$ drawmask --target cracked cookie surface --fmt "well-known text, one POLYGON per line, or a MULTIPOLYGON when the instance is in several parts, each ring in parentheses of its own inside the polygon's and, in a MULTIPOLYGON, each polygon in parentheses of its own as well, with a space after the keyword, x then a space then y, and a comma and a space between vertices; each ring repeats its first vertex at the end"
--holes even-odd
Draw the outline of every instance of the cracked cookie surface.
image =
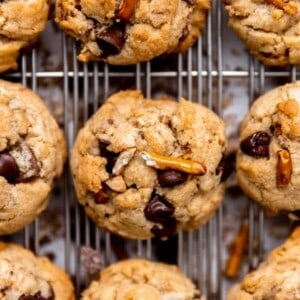
POLYGON ((300 38, 299 34, 300 28, 300 0, 225 0, 227 10, 229 17, 229 24, 245 44, 251 54, 267 65, 274 66, 281 66, 289 64, 300 64, 300 38))
POLYGON ((1 192, 0 197, 0 234, 9 234, 21 229, 32 221, 44 210, 47 205, 51 191, 54 185, 54 181, 61 175, 66 154, 66 143, 62 131, 60 130, 56 121, 38 95, 18 84, 0 80, 0 188, 1 192))
POLYGON ((155 57, 174 52, 183 52, 193 45, 199 36, 205 23, 206 14, 210 7, 210 0, 150 0, 105 0, 100 1, 96 0, 58 0, 56 3, 56 22, 70 35, 81 42, 81 49, 77 59, 84 61, 91 61, 104 60, 111 64, 120 65, 128 65, 150 60, 155 57))
POLYGON ((181 230, 193 230, 207 222, 217 209, 222 199, 225 187, 221 181, 223 168, 222 163, 227 144, 223 120, 206 107, 182 99, 178 102, 168 99, 146 99, 137 91, 122 91, 111 96, 89 120, 79 132, 72 150, 71 165, 78 200, 84 207, 88 215, 101 227, 125 237, 136 239, 145 239, 153 237, 165 238, 181 230))
POLYGON ((272 214, 277 214, 281 212, 286 213, 292 212, 297 214, 300 209, 300 201, 299 197, 300 189, 300 146, 299 142, 300 138, 300 82, 298 81, 293 83, 287 84, 274 89, 264 94, 255 101, 242 122, 240 130, 240 145, 237 155, 237 178, 240 185, 246 194, 264 207, 266 211, 272 214))
POLYGON ((17 69, 17 60, 21 49, 32 44, 46 27, 48 19, 49 9, 49 1, 45 0, 10 0, 8 1, 0 1, 0 73, 10 69, 17 69))
POLYGON ((68 275, 61 269, 52 263, 48 258, 35 256, 31 251, 24 248, 20 245, 0 242, 0 299, 11 300, 22 300, 26 299, 35 300, 74 300, 74 288, 68 275))
POLYGON ((99 274, 100 278, 92 282, 88 288, 82 294, 81 300, 126 300, 132 299, 155 300, 167 299, 190 300, 204 300, 201 296, 194 283, 179 270, 177 266, 163 263, 153 262, 143 259, 129 259, 113 264, 106 268, 99 274))
POLYGON ((279 299, 291 300, 300 299, 299 284, 300 286, 300 259, 299 255, 300 245, 300 227, 297 227, 286 241, 285 243, 271 251, 266 260, 260 264, 258 268, 245 276, 241 283, 234 286, 230 289, 227 296, 227 300, 248 300, 279 299))

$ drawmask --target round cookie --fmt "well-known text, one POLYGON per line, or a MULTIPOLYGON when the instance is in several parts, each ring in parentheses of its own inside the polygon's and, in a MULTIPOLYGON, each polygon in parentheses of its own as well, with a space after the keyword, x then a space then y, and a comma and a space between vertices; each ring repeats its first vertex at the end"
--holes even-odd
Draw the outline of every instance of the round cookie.
POLYGON ((229 24, 245 44, 250 53, 260 60, 266 65, 275 66, 280 66, 290 64, 300 64, 300 37, 298 33, 300 29, 300 0, 295 0, 225 0, 226 6, 229 16, 229 24))
POLYGON ((0 80, 0 191, 0 235, 12 233, 24 227, 32 221, 44 210, 48 203, 49 196, 55 180, 61 175, 66 154, 66 143, 63 134, 55 120, 41 99, 35 93, 19 84, 9 82, 0 80))
POLYGON ((145 239, 153 237, 165 238, 181 230, 194 230, 207 222, 217 209, 222 199, 225 187, 223 182, 224 154, 227 144, 223 121, 214 113, 206 107, 182 99, 178 102, 165 99, 144 99, 140 92, 127 90, 114 94, 106 102, 88 121, 78 134, 71 156, 71 166, 78 200, 84 207, 88 215, 101 227, 125 237, 136 239, 145 239))
POLYGON ((65 32, 81 42, 81 49, 78 58, 81 61, 91 61, 104 60, 110 64, 119 65, 128 65, 150 60, 155 57, 174 52, 183 52, 193 45, 199 36, 205 23, 206 14, 210 7, 210 0, 204 0, 110 0, 105 1, 91 0, 83 0, 79 1, 69 0, 58 0, 56 3, 56 16, 55 20, 65 32))
POLYGON ((265 261, 260 264, 258 268, 245 276, 241 283, 235 285, 228 291, 227 300, 244 300, 277 299, 294 300, 299 298, 300 272, 300 259, 299 255, 300 247, 300 227, 297 227, 284 244, 272 250, 265 261))
POLYGON ((32 0, 28 1, 20 0, 12 0, 8 1, 0 1, 0 16, 1 14, 0 23, 0 73, 10 69, 17 69, 17 60, 20 49, 21 49, 33 43, 45 28, 47 24, 49 11, 49 0, 32 0))
POLYGON ((299 196, 300 192, 300 142, 300 81, 288 84, 276 88, 259 97, 253 104, 241 124, 240 133, 240 146, 237 153, 237 157, 236 166, 238 183, 246 194, 265 208, 266 211, 271 214, 286 213, 300 210, 300 200, 299 196))
POLYGON ((90 285, 82 294, 81 300, 106 300, 117 299, 148 300, 172 299, 185 300, 203 300, 200 295, 199 291, 191 280, 182 273, 180 271, 177 266, 157 262, 153 262, 143 259, 134 259, 132 258, 113 264, 101 271, 98 280, 93 281, 90 285))
POLYGON ((73 285, 69 277, 64 271, 54 264, 46 257, 40 257, 36 256, 30 251, 16 244, 7 244, 0 241, 0 298, 7 300, 23 300, 27 299, 34 300, 71 300, 75 299, 73 285))

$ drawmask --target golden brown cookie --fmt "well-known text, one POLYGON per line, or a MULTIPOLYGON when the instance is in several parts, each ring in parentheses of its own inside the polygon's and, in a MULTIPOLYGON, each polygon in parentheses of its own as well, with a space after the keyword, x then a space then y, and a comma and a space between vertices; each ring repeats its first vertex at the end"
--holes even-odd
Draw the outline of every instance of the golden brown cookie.
POLYGON ((57 178, 61 175, 66 154, 66 143, 63 134, 54 118, 38 95, 21 85, 0 80, 0 191, 0 234, 6 234, 15 232, 28 224, 36 218, 47 206, 51 191, 57 178))
POLYGON ((139 300, 160 300, 164 299, 189 300, 203 300, 200 295, 199 291, 191 280, 182 273, 180 271, 177 266, 163 263, 153 262, 142 259, 127 259, 111 265, 103 270, 99 275, 99 280, 93 281, 90 285, 82 294, 82 300, 139 300))
POLYGON ((0 299, 11 300, 75 300, 73 285, 69 277, 64 271, 54 264, 46 257, 40 257, 36 256, 30 251, 16 244, 7 244, 0 241, 0 299))
POLYGON ((229 16, 229 24, 245 44, 250 53, 256 57, 266 65, 279 66, 290 64, 300 64, 300 38, 299 34, 300 26, 300 0, 225 0, 226 6, 229 16))
POLYGON ((181 99, 179 103, 173 100, 161 99, 153 100, 144 98, 139 91, 122 91, 111 96, 101 108, 96 112, 79 132, 72 151, 71 164, 78 200, 84 207, 87 213, 100 227, 128 238, 145 239, 152 237, 166 238, 180 230, 193 230, 206 223, 216 211, 222 199, 225 187, 223 182, 224 155, 227 143, 223 121, 213 112, 204 106, 181 99))
POLYGON ((47 24, 49 11, 49 1, 45 0, 32 0, 28 1, 24 0, 12 0, 8 1, 1 1, 0 4, 0 73, 10 69, 17 69, 17 59, 21 49, 33 43, 45 28, 47 24))
POLYGON ((56 21, 65 32, 81 42, 81 49, 78 59, 82 61, 91 61, 104 60, 111 64, 118 65, 128 65, 150 60, 155 57, 173 52, 183 52, 193 45, 197 39, 205 23, 206 14, 210 6, 210 0, 108 0, 104 1, 92 0, 83 0, 79 1, 69 0, 58 0, 56 3, 56 21))
POLYGON ((234 286, 230 289, 227 296, 227 300, 253 300, 276 299, 293 300, 300 299, 300 293, 299 289, 300 281, 300 259, 299 255, 300 247, 300 227, 297 227, 284 244, 275 249, 270 253, 265 261, 261 263, 257 269, 245 276, 241 283, 234 286))
POLYGON ((241 124, 240 133, 240 145, 237 155, 237 178, 241 187, 250 198, 256 201, 265 208, 265 210, 272 214, 277 214, 281 212, 287 213, 292 212, 298 215, 300 208, 300 142, 300 82, 299 81, 288 84, 276 88, 264 94, 255 101, 241 124))

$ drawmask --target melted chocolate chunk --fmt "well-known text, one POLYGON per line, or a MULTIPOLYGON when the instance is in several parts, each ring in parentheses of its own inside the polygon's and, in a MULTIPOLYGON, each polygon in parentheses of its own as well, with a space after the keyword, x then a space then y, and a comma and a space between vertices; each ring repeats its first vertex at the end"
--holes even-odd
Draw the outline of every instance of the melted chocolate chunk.
POLYGON ((119 53, 122 49, 124 45, 125 41, 125 25, 121 23, 117 23, 108 28, 96 35, 96 41, 99 47, 103 53, 103 56, 106 57, 110 55, 115 55, 119 53))
POLYGON ((235 155, 236 154, 232 153, 228 155, 223 154, 223 155, 216 169, 216 175, 219 175, 221 172, 221 182, 223 182, 230 176, 234 169, 235 163, 235 155))
POLYGON ((165 221, 162 225, 162 227, 160 227, 157 225, 155 225, 151 228, 151 232, 158 238, 167 238, 175 234, 176 230, 176 219, 174 218, 169 218, 169 219, 165 221))
POLYGON ((107 162, 105 167, 107 172, 111 174, 116 161, 119 154, 111 151, 107 150, 107 146, 111 145, 109 141, 101 140, 99 141, 100 155, 105 158, 106 158, 107 162))
POLYGON ((161 196, 156 194, 154 194, 149 201, 146 206, 144 210, 144 213, 147 220, 163 224, 167 222, 171 217, 173 214, 175 210, 174 206, 166 200, 161 196))
POLYGON ((175 170, 169 169, 171 170, 159 170, 157 174, 158 181, 161 187, 173 187, 182 183, 186 181, 188 177, 188 174, 186 173, 175 170))
POLYGON ((19 300, 54 300, 54 297, 53 293, 50 297, 46 297, 48 298, 42 296, 40 292, 39 292, 34 295, 23 295, 19 297, 19 300))
POLYGON ((10 183, 14 183, 16 182, 19 175, 19 169, 14 158, 9 154, 7 153, 1 153, 0 156, 0 176, 2 176, 10 183))
POLYGON ((108 196, 105 190, 104 189, 100 189, 94 196, 94 200, 96 204, 104 204, 108 202, 109 200, 108 196))
POLYGON ((266 132, 262 131, 258 131, 246 138, 240 143, 240 147, 242 151, 243 152, 248 155, 257 158, 269 158, 269 146, 271 139, 270 135, 266 132))

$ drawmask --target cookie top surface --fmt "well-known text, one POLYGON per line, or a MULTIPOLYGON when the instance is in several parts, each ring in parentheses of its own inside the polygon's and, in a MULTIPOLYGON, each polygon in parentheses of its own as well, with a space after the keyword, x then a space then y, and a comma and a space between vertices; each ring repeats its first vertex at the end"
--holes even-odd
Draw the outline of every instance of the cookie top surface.
POLYGON ((300 270, 300 259, 299 255, 300 247, 300 229, 298 226, 284 244, 279 247, 274 249, 268 256, 266 260, 260 264, 256 270, 246 275, 240 284, 236 285, 230 289, 226 300, 233 300, 240 299, 244 300, 265 299, 280 299, 293 300, 299 298, 300 270))
POLYGON ((49 1, 45 0, 12 0, 8 1, 1 1, 0 6, 0 72, 2 72, 11 69, 15 69, 17 66, 17 60, 20 49, 31 44, 45 28, 47 24, 49 11, 49 1))
POLYGON ((75 2, 74 0, 60 0, 56 2, 56 21, 68 34, 81 41, 81 50, 78 58, 82 61, 89 61, 104 60, 111 64, 120 65, 128 65, 150 60, 155 57, 172 52, 185 51, 195 43, 205 23, 206 14, 210 6, 210 0, 194 0, 190 1, 182 0, 154 0, 150 1, 146 0, 111 0, 107 1, 85 0, 75 2))
POLYGON ((300 64, 300 50, 299 52, 300 37, 298 33, 300 29, 300 0, 290 0, 286 1, 280 0, 225 0, 226 6, 229 16, 229 24, 245 44, 251 54, 267 65, 276 66, 291 64, 300 64))
POLYGON ((207 222, 219 205, 224 191, 224 183, 220 184, 222 173, 220 165, 227 145, 223 121, 214 113, 202 105, 189 102, 183 99, 179 102, 165 99, 156 100, 146 99, 137 91, 122 91, 111 96, 100 109, 96 112, 79 132, 72 152, 71 165, 78 199, 85 208, 87 213, 99 226, 129 238, 142 239, 154 236, 165 237, 181 229, 194 229, 207 222))
POLYGON ((281 86, 270 91, 258 98, 251 107, 249 112, 244 119, 241 125, 240 132, 240 146, 237 155, 237 178, 240 185, 248 196, 259 203, 270 213, 277 214, 280 212, 292 212, 300 209, 300 201, 299 197, 300 187, 300 159, 299 155, 300 151, 300 81, 281 86))
POLYGON ((198 300, 202 299, 199 292, 191 280, 182 273, 180 271, 177 266, 140 259, 128 259, 111 265, 101 272, 99 280, 93 281, 90 285, 82 294, 82 300, 127 300, 131 299, 148 300, 175 299, 182 300, 198 300))
POLYGON ((68 275, 62 270, 51 262, 48 258, 35 256, 32 252, 16 244, 7 244, 0 241, 0 299, 11 300, 20 300, 24 299, 41 300, 74 300, 74 289, 68 275))
POLYGON ((66 143, 62 132, 59 128, 57 123, 39 96, 21 85, 0 80, 0 188, 1 192, 0 197, 0 211, 1 215, 0 226, 0 234, 11 233, 23 227, 33 220, 45 207, 55 180, 62 173, 63 165, 66 155, 66 143))

